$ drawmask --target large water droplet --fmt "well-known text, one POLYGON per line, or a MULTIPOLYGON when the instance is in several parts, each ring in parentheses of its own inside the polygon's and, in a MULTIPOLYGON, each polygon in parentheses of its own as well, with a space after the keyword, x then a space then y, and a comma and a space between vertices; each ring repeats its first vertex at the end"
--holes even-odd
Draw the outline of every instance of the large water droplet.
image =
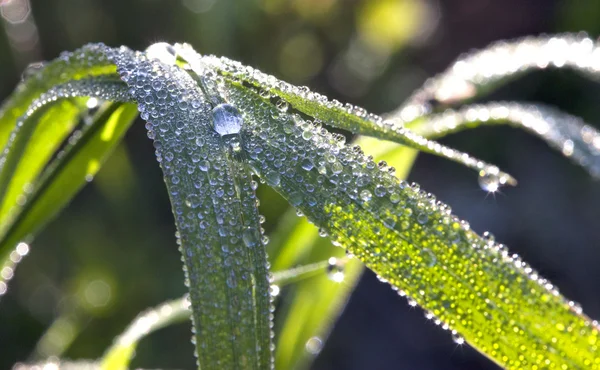
POLYGON ((157 59, 166 64, 173 65, 176 63, 177 53, 173 46, 167 43, 163 42, 159 42, 151 45, 145 50, 148 58, 153 59, 157 59))
POLYGON ((482 190, 489 192, 494 192, 498 191, 501 185, 500 177, 498 175, 484 172, 482 171, 479 176, 478 182, 482 190))
POLYGON ((30 64, 29 64, 24 71, 21 76, 23 81, 35 75, 43 69, 46 63, 44 62, 35 62, 30 64))
POLYGON ((240 113, 236 107, 230 104, 220 104, 215 107, 212 112, 213 124, 215 131, 222 136, 236 134, 238 134, 241 130, 243 122, 243 119, 240 113))

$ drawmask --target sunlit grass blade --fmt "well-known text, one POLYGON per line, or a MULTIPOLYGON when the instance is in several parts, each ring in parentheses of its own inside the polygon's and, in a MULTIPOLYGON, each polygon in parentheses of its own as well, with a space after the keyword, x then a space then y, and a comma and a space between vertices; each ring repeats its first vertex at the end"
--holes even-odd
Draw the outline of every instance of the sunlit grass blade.
POLYGON ((44 166, 51 158, 58 148, 79 122, 80 116, 86 109, 82 99, 47 100, 42 97, 41 101, 34 106, 26 115, 18 120, 13 133, 14 139, 11 139, 5 150, 5 154, 0 158, 0 224, 5 224, 11 210, 23 202, 23 198, 27 193, 31 183, 41 172, 44 166))
MULTIPOLYGON (((262 369, 271 367, 270 299, 266 257, 253 185, 245 163, 237 161, 236 147, 229 153, 227 138, 216 131, 218 115, 213 116, 212 107, 191 75, 174 65, 176 59, 169 57, 169 49, 167 44, 163 50, 154 46, 149 49, 148 56, 161 58, 163 62, 124 50, 109 51, 123 79, 131 88, 140 109, 140 116, 147 121, 148 135, 154 142, 157 158, 161 165, 175 218, 193 314, 195 348, 198 357, 199 367, 211 369, 262 369)), ((230 112, 235 124, 241 126, 241 118, 230 112)))
POLYGON ((437 108, 465 102, 494 90, 503 84, 529 71, 551 68, 569 68, 598 80, 600 76, 600 44, 583 33, 568 34, 558 35, 529 36, 520 39, 496 42, 483 49, 462 55, 442 73, 427 80, 421 89, 415 91, 405 103, 395 111, 394 115, 407 123, 437 108))
POLYGON ((104 54, 101 45, 91 44, 72 52, 65 52, 59 58, 44 65, 37 64, 33 65, 24 72, 24 80, 4 103, 0 109, 0 147, 4 147, 18 118, 24 115, 34 100, 54 86, 76 79, 95 76, 115 76, 116 68, 114 64, 109 61, 104 54))
POLYGON ((452 215, 450 208, 419 188, 400 181, 363 154, 359 148, 345 146, 325 130, 316 130, 299 116, 283 114, 267 100, 243 87, 233 84, 229 88, 229 97, 245 114, 251 134, 246 148, 251 164, 262 177, 269 178, 275 170, 280 180, 272 186, 306 215, 312 221, 401 293, 410 296, 409 303, 423 307, 431 318, 437 318, 448 329, 503 366, 510 368, 547 367, 600 368, 600 356, 596 345, 599 333, 596 324, 584 315, 576 304, 568 301, 548 282, 489 236, 483 238, 471 231, 468 224, 452 215), (287 164, 284 168, 276 168, 277 160, 287 164), (281 132, 286 133, 285 140, 281 140, 281 132))
MULTIPOLYGON (((277 312, 278 322, 282 323, 277 331, 276 368, 305 369, 327 338, 332 327, 355 285, 362 270, 362 264, 355 260, 347 260, 343 250, 332 245, 329 240, 319 237, 317 228, 304 219, 299 219, 293 210, 280 223, 269 246, 269 254, 273 259, 273 269, 285 268, 298 263, 304 263, 328 256, 333 257, 327 274, 322 274, 311 279, 302 281, 290 288, 283 307, 277 312)), ((409 172, 417 151, 404 146, 367 137, 360 137, 355 143, 380 160, 385 160, 389 166, 393 166, 398 177, 403 179, 409 172)))
POLYGON ((148 310, 140 314, 115 341, 100 361, 100 369, 105 370, 123 370, 128 369, 129 364, 134 355, 138 342, 144 337, 151 333, 164 327, 189 320, 191 312, 189 309, 189 300, 186 296, 181 298, 163 303, 157 307, 148 310))
POLYGON ((218 58, 211 56, 203 57, 203 62, 221 73, 224 77, 234 81, 249 84, 259 91, 262 96, 275 99, 279 110, 284 112, 291 109, 301 112, 325 124, 350 131, 350 132, 392 141, 457 162, 482 174, 498 177, 501 184, 516 185, 516 180, 509 174, 501 171, 495 166, 459 151, 429 140, 405 128, 403 122, 396 120, 389 120, 368 112, 362 108, 334 101, 329 101, 327 97, 312 91, 305 87, 299 87, 292 85, 235 61, 224 58, 218 58))
POLYGON ((419 134, 429 138, 436 138, 467 129, 483 126, 504 124, 523 129, 541 138, 564 155, 585 168, 595 177, 600 177, 600 133, 594 128, 578 117, 570 115, 553 108, 541 105, 512 102, 494 102, 485 104, 464 106, 456 110, 449 109, 442 113, 425 116, 421 119, 414 121, 409 127, 419 134))

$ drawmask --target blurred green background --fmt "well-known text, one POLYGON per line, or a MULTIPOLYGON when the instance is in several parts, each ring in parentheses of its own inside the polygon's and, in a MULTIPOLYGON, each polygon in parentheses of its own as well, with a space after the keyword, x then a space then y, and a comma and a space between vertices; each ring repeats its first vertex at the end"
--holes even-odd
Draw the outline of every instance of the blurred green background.
MULTIPOLYGON (((201 53, 228 56, 295 84, 306 85, 333 98, 362 106, 378 114, 394 109, 429 76, 441 71, 459 54, 497 40, 532 34, 585 31, 593 37, 600 35, 600 1, 505 0, 127 0, 1 0, 2 30, 0 34, 0 97, 7 97, 20 79, 22 71, 29 63, 56 58, 62 50, 72 50, 92 41, 143 49, 156 41, 189 42, 201 53)), ((32 244, 32 252, 20 265, 6 295, 0 302, 0 369, 10 368, 14 362, 36 359, 64 349, 66 358, 98 358, 139 311, 184 294, 183 275, 174 236, 175 230, 160 171, 142 124, 136 124, 96 178, 32 244), (47 341, 37 343, 44 334, 47 341)), ((557 285, 566 296, 579 302, 590 317, 600 318, 600 227, 600 184, 535 138, 508 128, 487 128, 447 138, 443 141, 501 166, 519 179, 519 186, 491 197, 478 188, 475 174, 456 165, 430 156, 420 156, 410 179, 451 205, 454 211, 479 232, 489 230, 557 285)), ((467 346, 458 346, 442 331, 370 273, 365 273, 328 341, 314 363, 313 369, 496 369, 492 363, 467 346)), ((522 100, 549 103, 584 117, 600 128, 600 86, 566 70, 532 74, 509 85, 485 99, 522 100)), ((133 367, 194 369, 189 324, 167 328, 142 341, 133 367)), ((271 230, 285 206, 272 192, 261 188, 262 214, 267 216, 266 229, 271 230)))

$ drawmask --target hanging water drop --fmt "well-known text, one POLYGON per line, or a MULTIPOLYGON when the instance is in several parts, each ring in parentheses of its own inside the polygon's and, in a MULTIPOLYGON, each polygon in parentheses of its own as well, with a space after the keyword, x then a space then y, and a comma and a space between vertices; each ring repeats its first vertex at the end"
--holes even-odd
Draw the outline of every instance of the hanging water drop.
POLYGON ((225 103, 226 104, 220 104, 215 107, 212 112, 212 119, 214 130, 222 136, 229 135, 238 134, 241 130, 243 122, 243 119, 238 109, 233 105, 225 103))
POLYGON ((465 343, 465 339, 457 334, 453 333, 452 336, 452 338, 453 342, 459 345, 463 345, 465 343))
POLYGON ((334 257, 330 257, 328 261, 327 272, 328 278, 333 281, 339 283, 343 282, 345 277, 344 266, 345 268, 345 261, 342 261, 334 257))
POLYGON ((277 297, 279 295, 280 291, 280 287, 277 285, 274 284, 270 286, 270 293, 271 297, 277 297))
POLYGON ((479 175, 478 182, 481 189, 489 193, 493 193, 498 191, 501 185, 500 177, 498 175, 481 171, 479 175))

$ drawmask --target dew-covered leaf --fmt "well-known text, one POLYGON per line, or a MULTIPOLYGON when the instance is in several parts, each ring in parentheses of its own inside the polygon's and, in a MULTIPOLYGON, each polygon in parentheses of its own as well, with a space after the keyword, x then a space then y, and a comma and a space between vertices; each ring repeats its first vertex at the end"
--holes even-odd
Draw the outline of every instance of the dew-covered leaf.
POLYGON ((5 146, 18 118, 24 115, 34 100, 54 86, 74 80, 86 77, 99 76, 115 76, 116 66, 107 59, 102 50, 102 45, 90 44, 76 51, 63 53, 58 59, 46 64, 32 64, 23 74, 23 81, 3 104, 0 109, 0 148, 5 146))
MULTIPOLYGON (((262 97, 274 100, 279 112, 296 111, 307 115, 325 124, 359 134, 396 142, 424 152, 434 154, 459 163, 478 172, 482 176, 493 176, 498 178, 501 185, 516 185, 516 180, 509 174, 501 171, 495 166, 459 151, 429 140, 405 128, 403 121, 385 119, 379 116, 368 112, 362 108, 347 104, 343 104, 336 100, 330 101, 327 97, 312 91, 305 87, 298 87, 277 79, 273 76, 267 75, 257 70, 226 58, 217 58, 210 55, 202 59, 203 63, 213 68, 230 81, 248 84, 254 87, 262 97)), ((184 45, 179 49, 186 50, 190 46, 184 45)))
MULTIPOLYGON (((273 236, 268 248, 274 270, 286 268, 299 263, 310 263, 321 258, 329 258, 327 273, 300 282, 289 288, 283 306, 277 313, 278 321, 282 324, 276 327, 277 341, 275 360, 276 368, 283 369, 303 369, 312 360, 326 340, 337 317, 341 312, 362 271, 362 264, 358 260, 346 258, 343 249, 333 246, 330 241, 319 236, 317 228, 305 219, 298 218, 293 210, 284 216, 273 236)), ((403 179, 408 173, 416 156, 416 150, 390 142, 367 137, 361 137, 354 143, 379 160, 385 160, 388 165, 394 167, 396 176, 403 179)))
POLYGON ((206 96, 208 86, 202 85, 183 69, 175 65, 169 45, 160 44, 149 48, 147 56, 122 49, 108 51, 117 65, 120 75, 132 90, 142 118, 147 121, 148 135, 153 140, 158 160, 162 168, 176 223, 193 314, 195 347, 200 367, 211 369, 269 369, 272 362, 270 296, 266 255, 254 187, 243 149, 247 135, 242 118, 235 107, 227 106, 227 101, 215 103, 221 96, 206 96))
POLYGON ((462 336, 472 345, 502 365, 511 368, 554 366, 597 369, 600 365, 596 344, 599 332, 596 324, 583 315, 576 304, 568 301, 549 283, 516 256, 511 256, 504 246, 496 243, 490 235, 482 237, 471 231, 468 224, 452 215, 450 208, 415 186, 400 181, 363 154, 359 148, 346 146, 326 131, 317 129, 298 115, 282 113, 266 99, 240 85, 225 82, 228 99, 242 111, 249 130, 245 146, 251 165, 261 175, 270 184, 313 222, 326 231, 335 242, 342 245, 403 295, 410 297, 409 304, 423 306, 428 316, 453 333, 458 343, 463 342, 462 336))

